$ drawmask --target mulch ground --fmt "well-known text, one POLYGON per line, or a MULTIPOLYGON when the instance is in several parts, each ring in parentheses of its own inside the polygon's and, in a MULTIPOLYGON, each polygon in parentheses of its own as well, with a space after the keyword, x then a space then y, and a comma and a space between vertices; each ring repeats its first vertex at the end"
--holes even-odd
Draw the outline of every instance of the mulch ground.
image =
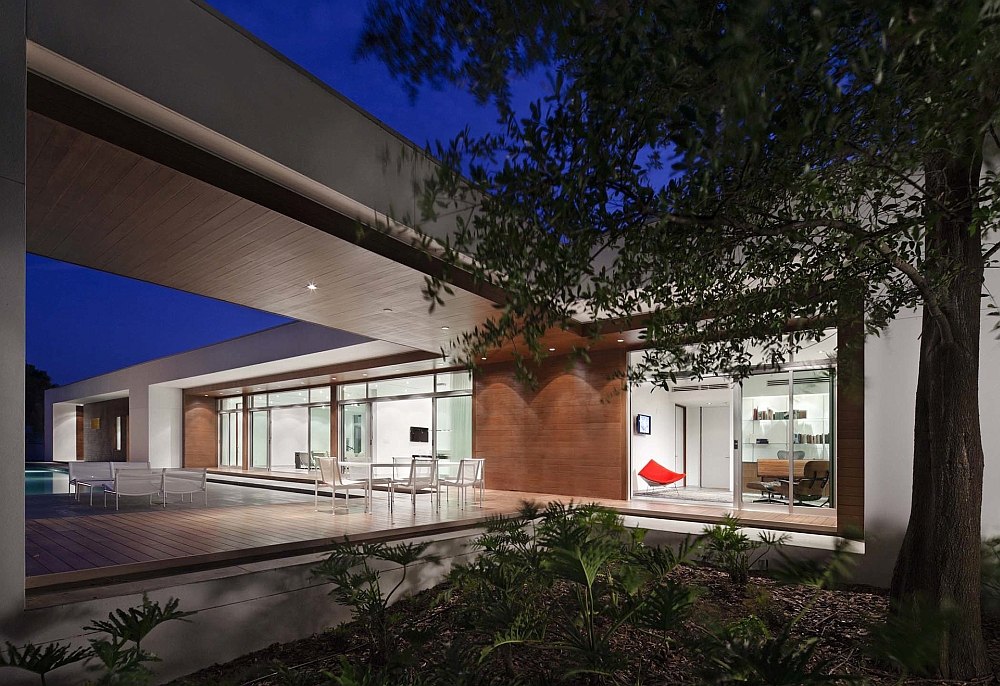
MULTIPOLYGON (((625 628, 616 635, 616 648, 630 657, 623 669, 623 683, 655 685, 704 683, 695 646, 707 627, 722 626, 753 615, 775 632, 801 613, 795 632, 798 637, 819 639, 815 659, 828 661, 833 672, 856 675, 877 686, 896 684, 1000 684, 997 677, 976 681, 947 681, 910 678, 901 681, 898 673, 875 662, 865 651, 871 640, 870 626, 885 619, 888 605, 885 594, 869 589, 822 591, 795 585, 785 585, 763 577, 754 577, 745 594, 738 593, 724 574, 706 567, 682 567, 673 576, 698 592, 698 598, 687 622, 665 635, 625 628)), ((170 686, 275 686, 291 683, 325 683, 321 671, 338 671, 342 658, 359 665, 369 661, 365 636, 355 624, 348 624, 299 641, 275 645, 174 681, 170 686), (278 663, 294 671, 293 679, 275 674, 278 663)), ((418 666, 446 664, 452 643, 488 645, 488 636, 476 636, 467 619, 468 606, 456 593, 446 596, 440 586, 393 605, 393 625, 400 642, 414 646, 411 657, 418 666)), ((493 661, 495 673, 480 680, 481 685, 510 683, 514 673, 527 681, 551 679, 555 657, 528 647, 509 651, 505 659, 493 661)), ((984 627, 987 649, 996 673, 1000 674, 1000 621, 988 620, 984 627)), ((562 596, 557 588, 545 600, 545 611, 558 612, 562 596)), ((591 683, 569 679, 560 683, 591 683)))

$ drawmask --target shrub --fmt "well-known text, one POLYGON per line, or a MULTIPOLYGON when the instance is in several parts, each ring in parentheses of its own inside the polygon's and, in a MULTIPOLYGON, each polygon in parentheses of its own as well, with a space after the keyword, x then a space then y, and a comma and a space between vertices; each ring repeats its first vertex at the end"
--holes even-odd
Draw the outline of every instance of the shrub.
POLYGON ((767 532, 760 533, 758 539, 751 539, 740 527, 740 519, 728 514, 720 524, 706 527, 703 534, 704 550, 702 560, 726 572, 734 586, 743 591, 747 586, 751 569, 772 549, 783 545, 787 539, 787 534, 778 534, 767 532))

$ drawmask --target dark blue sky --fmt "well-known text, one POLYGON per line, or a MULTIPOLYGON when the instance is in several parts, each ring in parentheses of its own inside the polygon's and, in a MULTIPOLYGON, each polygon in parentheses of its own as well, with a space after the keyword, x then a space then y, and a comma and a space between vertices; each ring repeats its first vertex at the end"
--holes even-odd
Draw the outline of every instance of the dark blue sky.
MULTIPOLYGON (((274 326, 288 320, 280 317, 31 255, 27 257, 27 361, 49 372, 56 383, 64 384, 119 368, 274 326)), ((355 0, 216 0, 211 4, 230 18, 419 145, 450 138, 468 125, 474 133, 490 130, 496 116, 491 108, 478 106, 469 95, 452 89, 441 92, 425 91, 413 103, 378 61, 355 62, 353 54, 361 30, 365 3, 355 0)), ((521 88, 524 96, 541 91, 543 85, 527 83, 521 88)))

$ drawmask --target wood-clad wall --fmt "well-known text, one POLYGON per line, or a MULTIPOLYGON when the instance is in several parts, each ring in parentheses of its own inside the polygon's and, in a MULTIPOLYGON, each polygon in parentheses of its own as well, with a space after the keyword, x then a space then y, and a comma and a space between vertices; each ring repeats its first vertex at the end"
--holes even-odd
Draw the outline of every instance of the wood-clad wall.
POLYGON ((129 399, 125 397, 99 402, 84 404, 83 409, 83 459, 89 461, 128 461, 128 428, 129 399), (122 449, 116 449, 117 420, 120 416, 122 420, 122 449))
POLYGON ((486 488, 588 497, 625 498, 627 494, 627 398, 614 374, 624 370, 626 359, 625 351, 612 350, 593 353, 590 365, 580 362, 566 368, 568 356, 549 358, 538 372, 539 386, 533 391, 516 380, 512 362, 485 366, 475 379, 474 455, 486 459, 486 488))
POLYGON ((84 460, 84 411, 82 406, 77 406, 76 411, 76 451, 75 458, 78 460, 84 460))
POLYGON ((845 324, 838 328, 838 369, 836 434, 837 438, 837 461, 836 484, 838 491, 836 499, 838 532, 844 535, 851 532, 864 533, 864 448, 865 430, 864 407, 864 339, 862 326, 858 324, 845 324))
POLYGON ((216 467, 218 463, 218 416, 216 399, 202 396, 185 395, 184 400, 183 461, 185 467, 216 467))

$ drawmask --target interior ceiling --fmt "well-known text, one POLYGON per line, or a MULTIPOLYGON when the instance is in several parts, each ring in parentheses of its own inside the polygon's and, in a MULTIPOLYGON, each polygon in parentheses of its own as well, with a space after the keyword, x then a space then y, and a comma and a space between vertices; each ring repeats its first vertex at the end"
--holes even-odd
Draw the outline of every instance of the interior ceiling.
POLYGON ((222 189, 31 110, 27 120, 27 250, 37 254, 435 353, 445 347, 457 332, 473 327, 492 313, 492 301, 460 288, 431 314, 422 294, 425 273, 222 189), (311 282, 318 287, 314 292, 305 287, 311 282))

